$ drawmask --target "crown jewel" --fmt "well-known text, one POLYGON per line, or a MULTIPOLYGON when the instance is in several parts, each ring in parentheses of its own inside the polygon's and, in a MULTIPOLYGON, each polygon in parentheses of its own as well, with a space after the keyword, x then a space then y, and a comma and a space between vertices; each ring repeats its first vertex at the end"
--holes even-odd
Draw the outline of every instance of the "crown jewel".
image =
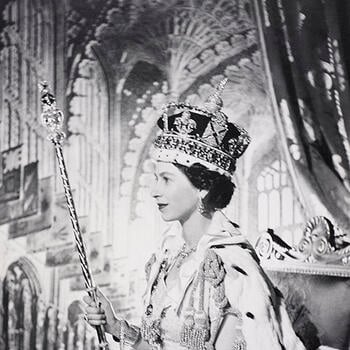
POLYGON ((205 103, 205 107, 208 111, 210 113, 214 113, 214 114, 221 110, 223 106, 223 102, 221 96, 222 93, 228 80, 229 79, 225 78, 216 86, 214 93, 208 97, 207 101, 205 103))
POLYGON ((250 138, 245 130, 234 123, 228 122, 228 118, 221 110, 223 106, 223 102, 221 98, 221 94, 227 82, 227 77, 217 85, 213 94, 208 97, 203 109, 186 103, 178 103, 172 102, 168 104, 163 108, 161 117, 158 121, 158 126, 162 129, 162 133, 157 137, 154 143, 155 148, 154 153, 155 159, 165 161, 178 163, 189 166, 194 163, 201 163, 209 169, 217 171, 226 175, 230 176, 234 173, 236 166, 236 160, 243 154, 250 142, 250 138))

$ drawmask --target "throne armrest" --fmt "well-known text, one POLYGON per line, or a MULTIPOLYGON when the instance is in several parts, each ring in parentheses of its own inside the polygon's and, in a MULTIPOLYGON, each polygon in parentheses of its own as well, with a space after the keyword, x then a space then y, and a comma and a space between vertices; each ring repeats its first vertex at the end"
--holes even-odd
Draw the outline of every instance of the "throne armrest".
POLYGON ((341 350, 350 350, 350 344, 350 279, 350 245, 346 236, 334 227, 330 221, 323 217, 315 217, 306 224, 301 241, 296 247, 291 247, 279 237, 270 229, 259 237, 256 244, 256 251, 261 261, 262 266, 273 282, 282 293, 295 331, 302 340, 308 350, 316 350, 320 345, 341 350))

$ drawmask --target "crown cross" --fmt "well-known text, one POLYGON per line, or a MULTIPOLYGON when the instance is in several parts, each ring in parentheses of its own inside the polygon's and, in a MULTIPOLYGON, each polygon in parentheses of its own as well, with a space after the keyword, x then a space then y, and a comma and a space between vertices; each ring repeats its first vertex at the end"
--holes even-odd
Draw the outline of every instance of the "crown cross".
POLYGON ((181 115, 175 119, 174 124, 178 132, 182 134, 189 134, 195 129, 197 125, 195 121, 194 120, 190 118, 191 114, 189 110, 185 110, 181 115))

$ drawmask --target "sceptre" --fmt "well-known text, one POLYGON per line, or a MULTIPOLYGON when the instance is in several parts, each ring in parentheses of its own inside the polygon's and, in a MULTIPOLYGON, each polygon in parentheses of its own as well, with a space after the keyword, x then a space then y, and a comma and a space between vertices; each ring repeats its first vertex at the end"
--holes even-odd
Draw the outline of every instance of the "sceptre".
MULTIPOLYGON (((84 279, 86 289, 89 295, 95 302, 98 306, 98 299, 96 293, 96 286, 91 271, 87 257, 85 242, 81 232, 73 198, 70 184, 62 150, 62 143, 65 138, 65 134, 62 130, 64 117, 62 111, 56 107, 56 101, 54 95, 51 93, 47 82, 41 82, 40 84, 42 113, 41 116, 42 123, 49 132, 48 138, 54 145, 60 172, 60 175, 62 180, 68 209, 73 230, 76 248, 78 252, 81 267, 84 279)), ((102 326, 95 326, 98 335, 99 347, 108 350, 109 346, 106 340, 106 336, 102 326)))

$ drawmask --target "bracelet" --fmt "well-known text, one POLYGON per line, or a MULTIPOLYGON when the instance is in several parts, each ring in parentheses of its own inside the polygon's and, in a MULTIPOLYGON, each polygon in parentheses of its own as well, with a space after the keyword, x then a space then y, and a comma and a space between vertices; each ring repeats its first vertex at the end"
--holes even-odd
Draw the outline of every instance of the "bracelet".
MULTIPOLYGON (((114 341, 119 343, 120 341, 120 333, 121 329, 119 325, 119 334, 117 335, 112 334, 112 337, 114 341)), ((117 320, 118 323, 119 321, 121 326, 121 320, 117 320)), ((118 333, 118 329, 117 332, 115 333, 118 333)))
POLYGON ((126 320, 120 320, 120 328, 119 337, 114 335, 113 334, 113 339, 118 342, 120 342, 121 348, 123 350, 125 345, 127 348, 131 348, 139 341, 140 337, 140 330, 135 326, 130 326, 126 320))

